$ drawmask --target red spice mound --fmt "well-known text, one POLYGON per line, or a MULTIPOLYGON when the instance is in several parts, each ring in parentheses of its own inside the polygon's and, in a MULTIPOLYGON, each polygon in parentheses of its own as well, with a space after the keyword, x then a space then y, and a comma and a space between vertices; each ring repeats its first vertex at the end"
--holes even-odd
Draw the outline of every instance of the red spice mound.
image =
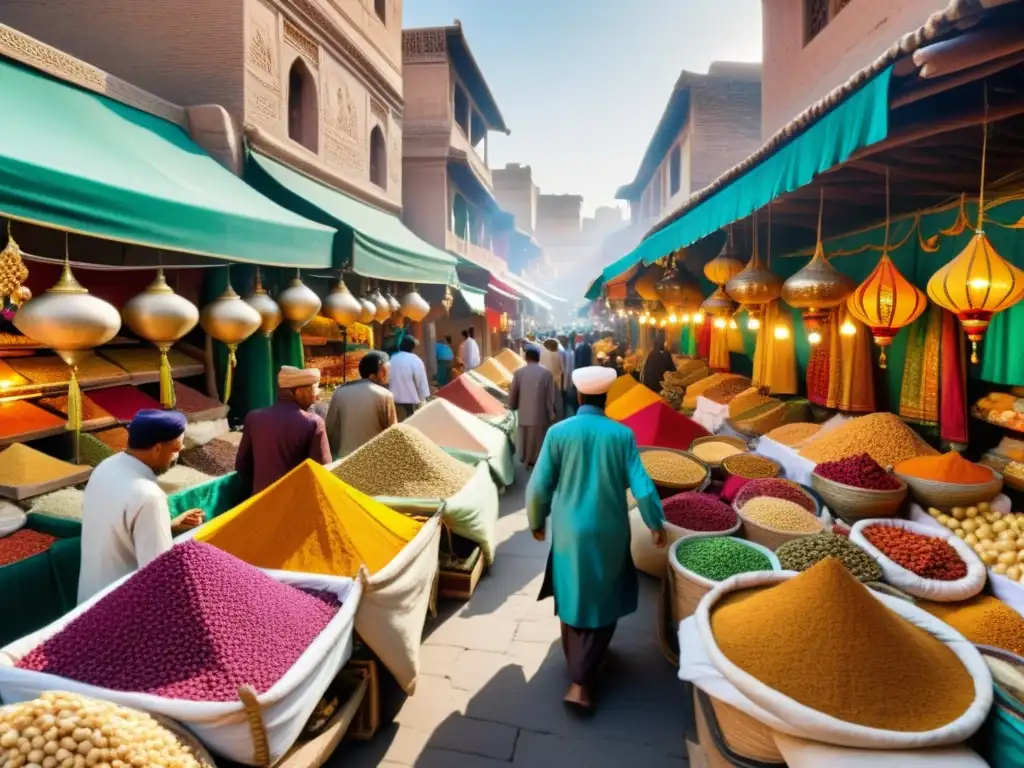
POLYGON ((278 582, 252 566, 208 544, 193 541, 174 546, 18 662, 18 667, 53 674, 99 687, 195 701, 236 701, 238 686, 249 685, 262 694, 272 687, 291 667, 336 614, 339 606, 278 582))
MULTIPOLYGON (((88 422, 103 419, 109 423, 113 416, 93 401, 89 395, 83 394, 81 399, 82 405, 82 422, 88 422)), ((68 395, 57 395, 40 399, 39 404, 61 415, 66 418, 68 410, 68 395)))
POLYGON ((685 492, 668 498, 662 502, 666 520, 673 524, 690 530, 703 532, 727 530, 736 524, 737 516, 733 509, 713 495, 697 492, 685 492))
POLYGON ((7 402, 0 403, 0 438, 12 438, 25 434, 60 428, 66 425, 65 420, 24 400, 15 400, 7 402))
POLYGON ((743 486, 736 497, 736 505, 741 509, 746 502, 753 498, 765 496, 791 501, 802 506, 814 515, 817 511, 815 504, 804 492, 790 481, 776 478, 765 478, 752 481, 743 486))
POLYGON ((687 450, 694 439, 711 435, 701 425, 688 417, 674 410, 664 402, 660 400, 641 409, 621 422, 634 432, 638 446, 669 448, 681 450, 687 450))
POLYGON ((458 377, 444 387, 437 391, 436 396, 447 400, 458 407, 472 414, 479 415, 503 415, 505 410, 502 404, 482 387, 470 378, 464 375, 458 377))
POLYGON ((895 490, 900 488, 900 482, 886 471, 867 452, 835 461, 819 463, 815 468, 814 473, 824 478, 839 483, 859 488, 871 490, 895 490))
POLYGON ((207 396, 198 391, 176 381, 174 383, 175 409, 187 414, 199 413, 222 407, 222 403, 207 396))
POLYGON ((96 403, 120 421, 129 423, 141 409, 158 409, 162 407, 160 403, 133 386, 119 386, 91 391, 90 395, 96 403))
POLYGON ((28 529, 22 529, 0 539, 0 566, 5 566, 25 559, 48 550, 56 540, 54 536, 28 529))
POLYGON ((873 525, 863 529, 863 535, 869 542, 897 564, 924 578, 946 581, 954 581, 965 577, 967 573, 967 566, 952 546, 943 539, 924 535, 900 528, 880 525, 873 525))

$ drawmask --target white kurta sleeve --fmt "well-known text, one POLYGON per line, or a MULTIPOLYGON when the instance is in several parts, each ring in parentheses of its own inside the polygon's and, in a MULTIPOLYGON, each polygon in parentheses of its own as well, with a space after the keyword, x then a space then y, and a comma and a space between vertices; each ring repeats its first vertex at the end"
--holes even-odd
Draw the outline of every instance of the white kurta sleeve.
POLYGON ((138 568, 142 568, 171 548, 173 544, 170 523, 170 514, 166 496, 160 491, 146 494, 137 510, 132 530, 132 535, 138 568))

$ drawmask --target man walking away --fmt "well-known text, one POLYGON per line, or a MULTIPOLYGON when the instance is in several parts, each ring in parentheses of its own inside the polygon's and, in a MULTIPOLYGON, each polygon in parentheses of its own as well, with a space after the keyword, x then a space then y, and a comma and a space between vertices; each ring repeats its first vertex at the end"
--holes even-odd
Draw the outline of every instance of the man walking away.
POLYGON ((390 388, 394 398, 399 421, 403 421, 414 413, 417 408, 430 397, 427 373, 422 360, 413 353, 418 343, 414 337, 406 334, 400 344, 400 351, 391 359, 390 376, 390 388))
POLYGON ((463 340, 460 345, 459 356, 467 372, 478 367, 481 363, 479 347, 474 337, 475 332, 473 328, 469 328, 462 331, 463 340))
POLYGON ((552 374, 555 384, 556 392, 555 415, 556 421, 561 420, 564 414, 563 389, 563 362, 558 343, 554 338, 547 338, 543 343, 540 355, 540 364, 552 374))
POLYGON ((535 348, 527 348, 524 355, 527 365, 514 372, 509 394, 509 409, 518 411, 518 422, 517 443, 521 461, 530 469, 534 468, 546 434, 555 417, 555 401, 556 393, 554 380, 550 372, 539 364, 540 355, 535 348))
POLYGON ((630 530, 625 491, 630 488, 655 545, 665 547, 664 515, 656 488, 643 466, 632 431, 605 416, 606 394, 616 377, 609 368, 591 367, 576 370, 573 379, 579 393, 578 414, 550 429, 527 490, 527 510, 533 538, 543 542, 549 517, 551 549, 539 600, 554 595, 556 612, 561 622, 562 644, 572 682, 563 700, 571 706, 588 712, 592 707, 593 690, 618 620, 636 611, 638 603, 638 583, 630 552, 630 530))
POLYGON ((562 387, 563 413, 565 417, 571 416, 576 402, 575 390, 572 383, 572 373, 574 369, 574 355, 571 349, 568 335, 558 335, 559 350, 563 365, 562 387))
POLYGON ((449 383, 451 379, 451 371, 454 358, 454 351, 452 347, 452 340, 451 336, 445 336, 443 340, 435 343, 435 353, 437 365, 437 373, 436 378, 438 386, 442 387, 449 383))
POLYGON ((666 373, 674 372, 676 368, 663 333, 659 333, 655 343, 655 347, 644 362, 641 375, 641 383, 649 389, 660 394, 662 387, 662 381, 666 373))
POLYGON ((338 388, 332 396, 326 420, 328 437, 332 453, 337 458, 343 458, 397 422, 397 417, 394 397, 388 389, 390 360, 384 352, 372 351, 359 360, 360 380, 348 383, 338 388))
POLYGON ((579 368, 588 367, 593 364, 593 355, 592 348, 585 338, 583 334, 576 334, 576 345, 573 352, 574 356, 574 370, 579 368))

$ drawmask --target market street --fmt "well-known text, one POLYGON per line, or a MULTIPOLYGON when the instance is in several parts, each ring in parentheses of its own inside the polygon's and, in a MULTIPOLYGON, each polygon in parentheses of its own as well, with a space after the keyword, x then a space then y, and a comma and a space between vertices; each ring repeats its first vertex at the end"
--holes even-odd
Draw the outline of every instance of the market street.
POLYGON ((468 604, 442 602, 439 617, 427 624, 417 693, 407 701, 392 726, 381 729, 370 743, 345 743, 328 765, 356 768, 411 766, 427 768, 485 768, 510 764, 533 768, 564 767, 571 763, 596 767, 641 764, 648 768, 686 766, 683 726, 687 706, 674 671, 662 655, 657 638, 655 617, 658 589, 653 580, 642 576, 640 610, 619 623, 599 707, 594 716, 583 720, 566 711, 561 700, 568 682, 551 601, 537 602, 548 545, 535 542, 528 531, 524 503, 526 478, 520 467, 518 483, 504 494, 498 531, 499 547, 495 564, 468 604))

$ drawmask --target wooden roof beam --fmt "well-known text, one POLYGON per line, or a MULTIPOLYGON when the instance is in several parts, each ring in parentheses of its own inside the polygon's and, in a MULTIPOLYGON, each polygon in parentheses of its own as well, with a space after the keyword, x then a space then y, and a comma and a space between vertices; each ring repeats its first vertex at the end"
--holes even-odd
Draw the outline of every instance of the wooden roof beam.
POLYGON ((989 62, 996 58, 1011 55, 1024 49, 1024 29, 1018 24, 969 32, 956 37, 931 44, 915 51, 912 56, 914 62, 920 69, 919 76, 925 79, 940 77, 963 71, 989 62))

